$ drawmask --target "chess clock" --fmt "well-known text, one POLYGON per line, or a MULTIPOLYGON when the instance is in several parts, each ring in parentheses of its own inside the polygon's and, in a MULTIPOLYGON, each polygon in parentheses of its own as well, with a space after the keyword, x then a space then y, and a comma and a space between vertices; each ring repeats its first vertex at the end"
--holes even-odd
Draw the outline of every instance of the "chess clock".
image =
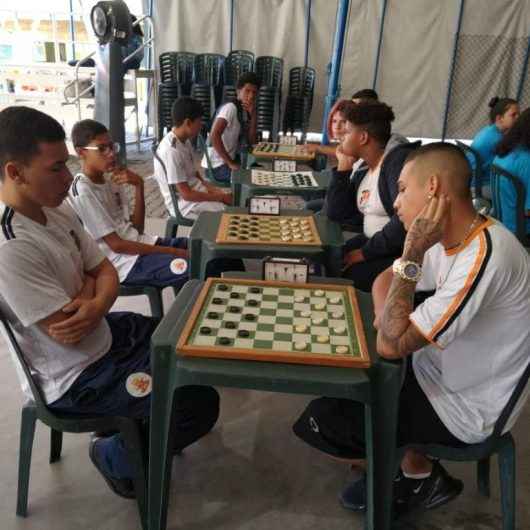
POLYGON ((295 259, 268 257, 263 260, 263 273, 262 271, 263 280, 268 281, 283 281, 299 283, 307 283, 308 279, 309 265, 307 260, 303 259, 295 259))
POLYGON ((272 197, 254 196, 249 199, 249 214, 256 215, 256 214, 269 215, 280 215, 280 207, 281 199, 278 197, 272 197))
POLYGON ((273 159, 273 172, 297 172, 297 164, 296 160, 291 160, 273 159))
POLYGON ((284 135, 280 137, 279 142, 282 145, 296 145, 297 143, 297 136, 293 135, 287 136, 288 135, 284 135))

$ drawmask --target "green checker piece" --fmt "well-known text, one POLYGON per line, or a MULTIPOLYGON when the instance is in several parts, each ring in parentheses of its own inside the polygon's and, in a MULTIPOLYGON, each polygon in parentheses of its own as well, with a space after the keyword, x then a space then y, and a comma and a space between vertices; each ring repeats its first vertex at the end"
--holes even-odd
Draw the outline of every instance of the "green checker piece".
POLYGON ((273 345, 273 341, 263 340, 255 340, 254 343, 254 348, 261 349, 271 350, 273 345))

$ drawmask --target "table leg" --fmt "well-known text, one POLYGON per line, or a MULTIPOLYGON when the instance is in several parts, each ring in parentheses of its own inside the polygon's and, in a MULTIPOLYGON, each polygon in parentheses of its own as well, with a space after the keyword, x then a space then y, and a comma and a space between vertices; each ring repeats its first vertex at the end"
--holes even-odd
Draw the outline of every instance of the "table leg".
POLYGON ((240 204, 241 197, 242 191, 242 187, 241 183, 232 181, 232 188, 233 202, 233 206, 245 206, 240 204))
POLYGON ((151 358, 153 383, 151 398, 150 436, 149 455, 148 506, 148 530, 162 530, 166 529, 169 487, 171 475, 172 451, 168 449, 168 442, 170 438, 173 406, 175 363, 171 361, 175 354, 168 349, 168 351, 154 351, 151 358))
POLYGON ((198 239, 190 239, 190 244, 189 248, 190 254, 190 279, 200 279, 201 277, 202 246, 202 240, 198 239))
POLYGON ((373 480, 373 530, 390 530, 392 521, 392 506, 393 482, 396 466, 396 453, 397 425, 399 406, 399 395, 401 387, 401 381, 402 363, 378 365, 374 390, 375 394, 375 402, 371 409, 372 422, 373 480))
POLYGON ((341 277, 342 261, 342 247, 331 246, 325 248, 325 257, 326 277, 341 277))

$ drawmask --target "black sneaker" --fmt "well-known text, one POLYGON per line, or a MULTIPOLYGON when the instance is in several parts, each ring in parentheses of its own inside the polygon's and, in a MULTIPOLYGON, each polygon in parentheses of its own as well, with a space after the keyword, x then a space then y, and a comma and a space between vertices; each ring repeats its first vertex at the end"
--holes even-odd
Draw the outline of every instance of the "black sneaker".
POLYGON ((398 515, 401 515, 415 509, 433 509, 445 504, 458 496, 463 490, 463 482, 450 476, 447 471, 443 468, 439 462, 434 461, 432 471, 430 476, 422 480, 407 479, 404 475, 399 488, 394 487, 394 505, 398 515))
POLYGON ((97 444, 100 439, 95 438, 90 441, 89 448, 89 456, 91 461, 98 470, 112 491, 116 494, 124 498, 131 499, 135 499, 136 497, 133 481, 129 479, 116 479, 104 473, 103 469, 97 449, 97 444))

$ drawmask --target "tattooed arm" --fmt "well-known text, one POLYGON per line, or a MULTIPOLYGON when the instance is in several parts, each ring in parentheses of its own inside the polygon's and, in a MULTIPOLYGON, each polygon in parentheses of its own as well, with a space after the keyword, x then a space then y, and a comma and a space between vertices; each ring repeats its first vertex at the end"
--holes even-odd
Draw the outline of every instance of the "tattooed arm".
MULTIPOLYGON (((377 350, 382 357, 393 359, 405 357, 429 343, 427 339, 411 324, 409 317, 413 310, 414 297, 416 282, 404 279, 399 276, 394 275, 386 301, 377 338, 377 350)), ((407 261, 412 261, 422 265, 425 252, 440 240, 443 234, 443 224, 447 207, 447 200, 444 196, 440 198, 433 198, 420 213, 412 224, 407 234, 402 258, 407 261)))

